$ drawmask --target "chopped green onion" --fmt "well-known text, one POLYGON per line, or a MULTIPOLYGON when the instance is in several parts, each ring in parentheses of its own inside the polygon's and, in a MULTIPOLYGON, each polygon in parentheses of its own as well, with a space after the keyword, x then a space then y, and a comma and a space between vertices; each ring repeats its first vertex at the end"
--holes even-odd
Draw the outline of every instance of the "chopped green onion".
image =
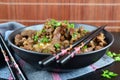
POLYGON ((115 77, 119 75, 115 73, 108 70, 104 70, 101 76, 103 76, 105 78, 112 79, 110 78, 115 77))
POLYGON ((45 35, 44 37, 40 39, 40 42, 44 43, 48 43, 50 41, 45 35))
POLYGON ((120 61, 120 57, 114 57, 115 62, 116 61, 120 61))
POLYGON ((47 32, 46 31, 45 29, 42 29, 41 33, 43 32, 47 32))
POLYGON ((108 50, 107 55, 113 58, 113 55, 111 51, 109 51, 108 50))
POLYGON ((52 19, 47 23, 50 25, 54 28, 55 28, 61 25, 61 22, 54 20, 56 19, 52 19))
POLYGON ((76 38, 78 33, 76 32, 75 31, 72 35, 72 38, 76 38))
POLYGON ((68 24, 68 28, 74 28, 75 25, 73 24, 68 24))
POLYGON ((60 47, 60 45, 61 44, 58 43, 54 44, 54 47, 57 49, 61 48, 60 47))
POLYGON ((109 51, 107 53, 105 53, 116 61, 120 61, 120 54, 117 54, 113 52, 109 51))
POLYGON ((113 76, 113 77, 118 75, 118 74, 111 72, 107 73, 111 76, 113 76))
POLYGON ((54 25, 57 27, 61 25, 61 22, 58 22, 54 25))
POLYGON ((87 50, 87 45, 83 46, 84 51, 86 48, 87 50))
POLYGON ((103 73, 106 74, 110 71, 107 70, 104 70, 103 73))
POLYGON ((36 34, 34 37, 34 41, 38 41, 38 36, 36 34))
POLYGON ((38 31, 34 37, 33 36, 34 41, 38 41, 38 36, 39 38, 38 33, 39 35, 38 31))

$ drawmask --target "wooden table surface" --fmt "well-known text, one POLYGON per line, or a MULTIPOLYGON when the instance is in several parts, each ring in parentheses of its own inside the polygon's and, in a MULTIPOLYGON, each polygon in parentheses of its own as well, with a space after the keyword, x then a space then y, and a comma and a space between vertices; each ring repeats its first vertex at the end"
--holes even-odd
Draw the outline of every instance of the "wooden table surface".
MULTIPOLYGON (((108 80, 108 79, 101 77, 102 71, 102 70, 106 70, 106 69, 116 73, 118 74, 118 76, 114 78, 110 79, 111 80, 120 80, 120 62, 114 62, 114 63, 106 67, 99 70, 97 70, 94 72, 88 74, 84 76, 76 78, 77 79, 71 79, 74 80, 108 80)), ((110 47, 110 51, 118 53, 120 53, 120 32, 112 32, 112 33, 114 36, 115 40, 112 46, 110 47)))

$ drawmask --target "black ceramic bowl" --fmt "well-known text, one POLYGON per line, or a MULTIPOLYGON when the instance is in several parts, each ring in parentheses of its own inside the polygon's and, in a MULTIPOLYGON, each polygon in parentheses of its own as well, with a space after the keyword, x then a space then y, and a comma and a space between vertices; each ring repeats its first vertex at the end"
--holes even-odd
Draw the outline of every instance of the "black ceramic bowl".
MULTIPOLYGON (((58 64, 55 62, 52 63, 52 64, 45 68, 48 69, 64 69, 66 70, 79 68, 90 65, 91 64, 95 62, 101 58, 106 52, 112 44, 114 40, 113 35, 107 31, 105 30, 103 30, 104 35, 105 33, 106 40, 108 44, 108 45, 101 49, 95 51, 89 52, 83 54, 79 54, 75 55, 75 57, 70 60, 64 65, 63 66, 58 64)), ((38 64, 38 61, 42 60, 51 55, 53 54, 48 54, 40 53, 32 51, 26 50, 16 46, 15 44, 14 46, 14 38, 16 34, 20 33, 25 30, 39 30, 43 28, 43 24, 36 26, 26 27, 16 30, 12 33, 9 36, 8 41, 10 45, 13 49, 15 53, 16 54, 20 57, 25 61, 29 63, 38 68, 40 68, 38 64)), ((89 25, 81 24, 75 24, 75 28, 77 28, 81 26, 85 27, 83 28, 89 31, 92 31, 96 29, 97 27, 89 25)))

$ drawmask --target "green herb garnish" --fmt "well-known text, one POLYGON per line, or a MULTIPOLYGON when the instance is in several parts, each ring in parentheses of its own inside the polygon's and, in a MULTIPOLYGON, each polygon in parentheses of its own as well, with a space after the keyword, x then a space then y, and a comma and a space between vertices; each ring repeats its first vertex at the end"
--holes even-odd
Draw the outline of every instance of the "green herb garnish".
POLYGON ((114 55, 113 54, 110 50, 109 52, 108 50, 107 55, 113 58, 114 55))
POLYGON ((42 33, 46 32, 46 30, 44 29, 42 29, 41 32, 42 33))
POLYGON ((40 42, 44 43, 48 43, 50 41, 45 35, 44 37, 40 39, 40 42))
POLYGON ((84 51, 86 48, 87 50, 87 45, 83 46, 84 51))
POLYGON ((35 36, 33 38, 34 41, 38 41, 39 35, 38 37, 39 33, 38 31, 35 36))
POLYGON ((75 31, 72 35, 72 38, 76 38, 78 33, 76 32, 75 31))
POLYGON ((74 28, 75 25, 73 24, 68 24, 68 28, 74 28))
POLYGON ((58 22, 53 25, 57 27, 61 25, 61 22, 58 22))
POLYGON ((60 45, 61 44, 58 43, 54 44, 54 47, 57 49, 61 48, 60 47, 60 45))
POLYGON ((101 76, 105 78, 112 79, 110 78, 115 77, 119 75, 115 73, 108 70, 104 70, 101 76))
POLYGON ((113 52, 109 51, 107 53, 105 53, 116 61, 120 61, 120 54, 117 54, 113 52))
POLYGON ((89 31, 88 30, 84 30, 85 33, 89 31))
POLYGON ((54 20, 56 19, 52 19, 47 23, 50 25, 54 27, 55 28, 61 25, 61 22, 54 20))
POLYGON ((38 41, 38 36, 36 34, 34 37, 34 41, 38 41))
POLYGON ((120 61, 120 57, 116 56, 118 57, 114 57, 115 62, 116 61, 120 61))

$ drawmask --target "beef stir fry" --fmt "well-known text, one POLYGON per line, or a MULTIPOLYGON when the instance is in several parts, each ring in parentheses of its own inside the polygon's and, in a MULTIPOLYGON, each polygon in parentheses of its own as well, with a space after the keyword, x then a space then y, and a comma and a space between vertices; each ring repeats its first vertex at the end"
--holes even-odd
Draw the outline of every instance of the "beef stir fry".
MULTIPOLYGON (((14 41, 16 46, 17 45, 19 47, 23 48, 27 50, 29 50, 45 53, 56 53, 70 45, 71 45, 79 39, 83 37, 84 36, 89 33, 88 31, 84 30, 85 29, 81 26, 80 28, 74 28, 75 25, 71 23, 70 23, 67 21, 57 21, 53 19, 50 20, 49 20, 44 24, 44 28, 41 30, 26 30, 22 32, 21 33, 16 35, 14 41)), ((105 40, 105 37, 103 33, 100 33, 97 37, 92 40, 88 45, 84 46, 81 50, 82 52, 86 52, 90 51, 97 50, 103 47, 107 44, 105 40)))

